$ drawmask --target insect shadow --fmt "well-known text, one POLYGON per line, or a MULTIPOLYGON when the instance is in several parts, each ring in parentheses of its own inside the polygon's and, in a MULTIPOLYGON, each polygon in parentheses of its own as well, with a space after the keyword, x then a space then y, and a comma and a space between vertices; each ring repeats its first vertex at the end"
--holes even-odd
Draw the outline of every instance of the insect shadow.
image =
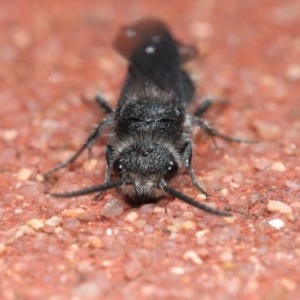
POLYGON ((109 104, 99 95, 96 100, 106 116, 95 128, 81 147, 76 153, 63 163, 59 164, 47 172, 46 176, 73 163, 82 153, 86 149, 90 149, 105 129, 109 132, 109 141, 106 147, 106 158, 107 166, 104 183, 65 193, 55 193, 51 196, 66 198, 95 193, 99 196, 103 191, 114 188, 120 188, 130 205, 140 205, 144 203, 156 201, 167 194, 206 212, 221 216, 231 216, 229 212, 214 208, 197 201, 169 185, 170 179, 177 175, 180 169, 185 169, 189 174, 193 185, 208 198, 208 195, 198 182, 191 164, 192 156, 192 129, 198 127, 210 136, 218 137, 231 142, 255 142, 224 135, 205 122, 202 117, 212 104, 212 99, 205 98, 193 114, 187 113, 186 109, 194 98, 195 88, 190 77, 182 68, 184 63, 195 57, 196 53, 193 47, 184 45, 175 40, 165 25, 161 21, 154 19, 143 19, 131 25, 122 28, 116 38, 114 44, 115 49, 129 62, 128 72, 116 109, 111 108, 109 104))

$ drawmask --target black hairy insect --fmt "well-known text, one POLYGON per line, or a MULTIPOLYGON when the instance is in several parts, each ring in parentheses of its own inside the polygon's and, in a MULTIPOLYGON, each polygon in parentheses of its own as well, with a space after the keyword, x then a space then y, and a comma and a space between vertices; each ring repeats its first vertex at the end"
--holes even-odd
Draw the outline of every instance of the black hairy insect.
POLYGON ((109 132, 109 142, 106 148, 106 154, 107 168, 104 183, 75 191, 51 194, 56 197, 74 197, 91 193, 99 193, 112 188, 119 188, 126 196, 129 203, 133 205, 138 205, 159 199, 167 194, 171 195, 185 202, 206 212, 221 216, 230 216, 228 212, 212 208, 191 198, 169 185, 170 179, 176 175, 181 168, 185 169, 189 174, 193 185, 202 193, 208 196, 198 183, 191 164, 192 156, 192 129, 198 127, 211 136, 219 137, 229 141, 244 142, 248 141, 223 135, 203 121, 201 117, 211 105, 212 101, 208 98, 203 101, 193 114, 187 113, 187 108, 193 99, 195 88, 188 74, 182 69, 182 65, 195 56, 192 47, 184 46, 174 39, 167 28, 161 21, 153 19, 144 19, 121 29, 114 43, 116 49, 129 63, 127 78, 122 89, 116 109, 112 109, 102 97, 98 96, 97 101, 106 114, 105 118, 98 124, 82 146, 71 158, 48 171, 46 175, 65 167, 74 162, 85 149, 90 149, 105 129, 109 132))

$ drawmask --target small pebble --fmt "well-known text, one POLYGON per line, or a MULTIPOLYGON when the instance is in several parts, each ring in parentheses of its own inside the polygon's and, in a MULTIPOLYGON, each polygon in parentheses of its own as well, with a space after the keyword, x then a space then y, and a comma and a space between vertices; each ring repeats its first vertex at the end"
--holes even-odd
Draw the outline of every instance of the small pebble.
POLYGON ((186 260, 190 260, 196 264, 199 265, 203 264, 203 261, 202 260, 195 251, 188 251, 184 253, 183 258, 186 260))
POLYGON ((172 267, 170 270, 170 272, 176 275, 183 275, 185 273, 185 269, 181 267, 172 267))
POLYGON ((143 205, 139 208, 139 212, 145 214, 149 214, 153 212, 153 210, 156 205, 153 203, 148 203, 150 204, 145 204, 143 205))
POLYGON ((77 269, 79 273, 84 274, 90 273, 94 271, 94 266, 91 260, 81 260, 78 264, 76 268, 77 269))
POLYGON ((246 284, 244 288, 244 291, 247 293, 252 293, 256 291, 257 291, 257 290, 260 286, 260 284, 255 280, 249 280, 246 284))
POLYGON ((27 225, 21 225, 19 228, 19 229, 15 234, 14 238, 17 239, 21 237, 25 234, 30 235, 35 235, 36 233, 34 229, 27 225))
POLYGON ((283 220, 279 219, 273 219, 269 221, 268 220, 269 225, 278 230, 283 227, 284 227, 285 224, 283 220))
POLYGON ((167 231, 169 231, 171 233, 177 233, 178 232, 178 228, 173 225, 169 225, 166 227, 167 231))
POLYGON ((45 221, 45 224, 52 227, 56 227, 60 225, 62 221, 62 219, 61 218, 57 216, 54 216, 50 218, 45 221))
POLYGON ((12 36, 13 41, 16 46, 20 48, 24 48, 28 46, 31 42, 31 36, 26 32, 22 30, 17 30, 12 36))
POLYGON ((58 234, 64 231, 63 230, 61 227, 56 227, 54 231, 54 232, 58 234))
POLYGON ((196 223, 194 221, 188 220, 189 221, 185 221, 182 225, 182 229, 186 230, 195 229, 196 227, 196 223))
POLYGON ((270 166, 270 161, 268 159, 264 158, 258 158, 256 159, 255 159, 254 163, 254 167, 258 170, 262 171, 268 169, 270 166))
POLYGON ((29 227, 35 230, 38 230, 44 227, 44 225, 45 225, 43 220, 34 218, 35 219, 28 220, 26 223, 29 227))
POLYGON ((160 213, 165 213, 165 208, 160 206, 155 206, 153 210, 153 213, 157 214, 160 213))
POLYGON ((296 223, 297 217, 297 216, 293 214, 289 214, 287 217, 289 221, 294 223, 295 221, 296 223))
POLYGON ((286 186, 287 187, 295 191, 299 190, 300 188, 300 184, 295 180, 286 180, 285 184, 286 186))
POLYGON ((267 205, 267 209, 269 212, 287 214, 292 214, 293 212, 291 207, 287 204, 283 202, 275 200, 269 200, 267 205))
POLYGON ((101 238, 97 236, 89 236, 88 238, 89 246, 93 247, 94 248, 102 248, 103 246, 103 242, 101 238))
POLYGON ((67 209, 63 210, 62 214, 64 217, 75 218, 79 218, 79 219, 83 217, 84 216, 86 216, 86 210, 82 208, 70 208, 72 209, 67 209))
POLYGON ((232 187, 233 189, 237 189, 241 186, 240 185, 234 182, 230 182, 229 184, 231 188, 232 187))
POLYGON ((209 233, 209 230, 207 229, 203 229, 205 230, 201 230, 196 232, 196 237, 197 239, 201 239, 202 237, 208 233, 209 233))
POLYGON ((228 189, 226 188, 224 188, 220 190, 220 194, 225 197, 226 196, 228 195, 228 189))
POLYGON ((63 228, 66 230, 75 232, 77 231, 79 226, 80 226, 80 220, 76 218, 68 217, 69 218, 65 218, 63 224, 63 228))
POLYGON ((299 201, 295 201, 293 202, 289 205, 293 208, 295 208, 300 209, 300 202, 299 201))
POLYGON ((137 212, 133 211, 132 211, 128 213, 124 218, 125 221, 131 223, 137 220, 138 219, 138 215, 137 212))
POLYGON ((295 291, 297 287, 297 283, 294 281, 288 278, 282 278, 280 284, 281 282, 281 284, 284 288, 290 292, 295 291))
POLYGON ((14 211, 15 214, 21 214, 23 211, 23 209, 21 208, 16 208, 14 211))
POLYGON ((66 249, 65 256, 68 260, 73 261, 77 252, 78 252, 79 248, 80 247, 76 244, 71 244, 69 249, 67 251, 66 249))
POLYGON ((6 142, 10 142, 14 140, 18 135, 18 131, 14 129, 5 129, 7 130, 0 131, 0 135, 6 142))
POLYGON ((37 174, 35 177, 36 181, 40 182, 44 182, 45 181, 45 177, 41 174, 37 174))
POLYGON ((0 243, 0 255, 5 253, 6 249, 6 245, 4 243, 0 243))
POLYGON ((285 172, 286 170, 286 168, 282 162, 276 162, 271 165, 271 170, 279 172, 285 172))
POLYGON ((133 232, 134 231, 134 227, 130 226, 124 226, 123 229, 129 232, 133 232))
POLYGON ((105 267, 109 268, 115 265, 115 261, 111 260, 103 260, 101 263, 103 267, 105 267))
POLYGON ((86 161, 85 161, 83 165, 83 169, 87 172, 93 171, 96 167, 98 163, 98 160, 96 159, 90 159, 86 161))
POLYGON ((107 228, 106 231, 106 235, 108 236, 112 236, 113 234, 113 229, 111 228, 107 228))
POLYGON ((227 217, 223 217, 223 220, 228 224, 232 224, 236 222, 238 218, 237 217, 236 215, 234 215, 227 217))
POLYGON ((195 37, 203 39, 207 39, 212 37, 214 32, 212 25, 210 23, 201 21, 195 21, 191 23, 191 29, 190 27, 191 32, 195 37))
POLYGON ((300 65, 298 64, 291 64, 286 68, 285 73, 286 79, 290 81, 291 82, 295 82, 300 80, 300 65))
POLYGON ((81 283, 74 288, 72 292, 72 293, 75 298, 73 299, 99 299, 102 293, 101 288, 100 290, 99 285, 97 282, 91 281, 88 281, 81 283))
POLYGON ((233 254, 232 251, 231 251, 227 249, 225 250, 224 250, 220 253, 219 258, 222 262, 226 263, 227 262, 232 262, 234 257, 233 258, 233 254))
POLYGON ((204 194, 198 194, 197 196, 197 200, 202 201, 202 200, 206 200, 207 198, 208 197, 204 194))
POLYGON ((126 263, 124 267, 125 277, 131 280, 136 278, 141 274, 143 270, 143 266, 139 260, 130 260, 130 261, 126 263))
POLYGON ((136 220, 138 221, 134 222, 135 227, 139 228, 140 229, 144 229, 147 223, 146 224, 146 220, 136 220))
POLYGON ((194 219, 195 215, 192 211, 187 211, 185 212, 184 212, 182 216, 187 219, 192 220, 190 219, 194 219))
POLYGON ((23 181, 25 181, 29 179, 32 173, 32 171, 30 169, 26 168, 22 168, 18 171, 17 176, 18 180, 23 181))
POLYGON ((120 200, 116 199, 111 199, 107 201, 103 207, 100 212, 101 215, 107 218, 115 217, 120 215, 123 213, 124 209, 124 208, 120 200))
POLYGON ((269 141, 277 139, 281 136, 282 132, 280 128, 277 124, 264 122, 260 120, 254 120, 253 125, 256 130, 258 134, 259 138, 269 141))

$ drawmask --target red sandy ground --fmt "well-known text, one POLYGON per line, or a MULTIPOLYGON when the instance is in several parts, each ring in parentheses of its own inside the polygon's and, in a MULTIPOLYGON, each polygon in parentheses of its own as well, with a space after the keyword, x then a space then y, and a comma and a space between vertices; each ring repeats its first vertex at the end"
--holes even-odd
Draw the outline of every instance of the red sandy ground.
MULTIPOLYGON (((1 0, 0 7, 0 236, 0 299, 7 299, 241 299, 300 299, 300 238, 299 234, 300 188, 299 169, 300 91, 300 2, 296 0, 165 1, 43 1, 1 0), (166 21, 177 38, 187 43, 196 44, 202 54, 201 58, 188 65, 199 87, 198 95, 209 94, 230 99, 229 105, 222 109, 214 107, 207 117, 217 128, 230 135, 262 140, 259 144, 232 144, 217 139, 218 149, 213 143, 195 139, 193 164, 197 174, 211 196, 210 204, 220 208, 230 208, 235 217, 225 219, 206 214, 171 198, 138 208, 129 207, 117 191, 106 192, 101 201, 96 202, 89 196, 70 199, 55 199, 47 195, 48 191, 67 191, 102 182, 105 169, 104 150, 105 140, 100 141, 93 149, 95 159, 88 161, 86 153, 70 168, 60 171, 47 182, 40 174, 73 154, 102 115, 92 98, 99 88, 114 106, 126 71, 126 64, 112 48, 111 43, 119 27, 145 16, 156 16, 166 21), (276 229, 271 221, 277 220, 283 226, 276 229), (272 200, 280 201, 278 206, 271 208, 272 200)), ((177 186, 200 201, 205 201, 191 188, 188 176, 182 174, 174 181, 177 186)))

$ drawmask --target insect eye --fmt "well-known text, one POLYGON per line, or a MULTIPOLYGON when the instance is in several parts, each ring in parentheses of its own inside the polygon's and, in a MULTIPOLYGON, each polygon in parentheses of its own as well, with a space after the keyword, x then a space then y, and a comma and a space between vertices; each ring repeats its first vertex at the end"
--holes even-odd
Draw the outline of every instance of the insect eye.
POLYGON ((167 175, 170 175, 168 176, 172 175, 177 172, 178 168, 178 164, 174 161, 169 161, 167 168, 167 175))
POLYGON ((124 168, 122 163, 121 163, 120 159, 117 159, 113 164, 113 169, 116 173, 120 173, 124 172, 124 168))

